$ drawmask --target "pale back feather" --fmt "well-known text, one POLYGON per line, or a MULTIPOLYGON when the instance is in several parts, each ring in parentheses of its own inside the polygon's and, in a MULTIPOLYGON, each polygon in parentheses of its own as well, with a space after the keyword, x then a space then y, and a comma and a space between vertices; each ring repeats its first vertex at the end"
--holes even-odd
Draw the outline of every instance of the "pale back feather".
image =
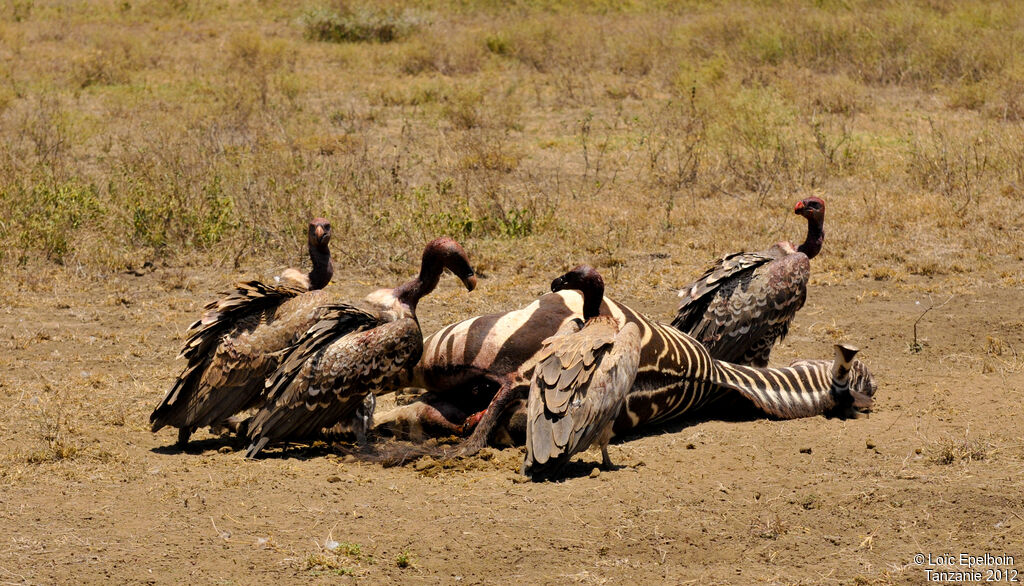
POLYGON ((545 341, 530 387, 527 411, 527 455, 523 470, 530 475, 554 473, 569 460, 573 454, 586 450, 595 440, 610 436, 610 427, 625 404, 625 397, 633 383, 639 362, 641 343, 639 328, 630 322, 620 330, 614 317, 603 316, 592 320, 577 332, 549 338, 545 341))

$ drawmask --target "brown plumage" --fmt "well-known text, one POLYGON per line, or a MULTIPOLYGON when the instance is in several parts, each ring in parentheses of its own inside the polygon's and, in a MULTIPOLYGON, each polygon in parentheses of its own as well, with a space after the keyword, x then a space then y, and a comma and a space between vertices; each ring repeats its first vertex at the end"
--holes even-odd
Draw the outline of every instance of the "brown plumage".
POLYGON ((234 414, 258 404, 263 395, 265 377, 276 368, 283 351, 296 341, 320 316, 320 308, 327 300, 322 288, 330 281, 332 271, 329 253, 330 225, 323 218, 316 218, 309 224, 308 239, 313 269, 305 276, 296 271, 278 284, 267 284, 257 281, 240 282, 222 298, 205 305, 202 317, 190 326, 191 333, 180 355, 189 361, 164 399, 151 415, 152 432, 168 425, 179 428, 178 445, 184 445, 196 428, 222 423, 234 414))
POLYGON ((251 443, 245 457, 252 458, 271 442, 309 438, 347 418, 362 404, 368 392, 376 394, 393 390, 418 361, 422 351, 422 336, 415 312, 419 300, 435 288, 444 269, 448 269, 461 279, 471 292, 475 287, 476 280, 466 254, 460 245, 450 238, 440 238, 429 243, 424 251, 419 275, 398 288, 375 295, 372 309, 362 309, 351 305, 337 304, 325 307, 321 319, 309 329, 291 350, 267 383, 268 397, 266 405, 256 414, 248 428, 251 443))
POLYGON ((789 242, 779 242, 765 251, 734 253, 721 258, 698 279, 680 291, 683 300, 671 325, 692 336, 706 346, 714 358, 742 365, 767 366, 770 352, 776 341, 784 339, 794 315, 805 303, 810 272, 810 260, 820 251, 824 238, 823 226, 825 206, 821 199, 812 196, 797 203, 794 212, 808 219, 808 231, 806 241, 798 247, 789 242))
POLYGON ((581 290, 584 298, 584 323, 577 319, 567 322, 556 335, 543 341, 537 364, 533 371, 527 406, 526 453, 522 473, 535 479, 556 475, 574 454, 586 450, 595 440, 602 449, 602 467, 612 467, 607 450, 614 422, 625 405, 626 396, 634 381, 640 359, 641 339, 639 328, 634 323, 626 323, 621 329, 615 317, 598 314, 605 289, 600 275, 591 267, 581 266, 555 280, 551 288, 553 292, 569 289, 581 290))

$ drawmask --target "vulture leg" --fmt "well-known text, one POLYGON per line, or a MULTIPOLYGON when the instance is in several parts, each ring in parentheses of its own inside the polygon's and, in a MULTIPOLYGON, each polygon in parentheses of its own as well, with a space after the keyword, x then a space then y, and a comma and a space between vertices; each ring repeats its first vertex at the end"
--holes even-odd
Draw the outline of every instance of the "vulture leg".
POLYGON ((608 448, 612 435, 613 425, 609 425, 598 440, 600 442, 602 457, 602 463, 601 468, 606 471, 616 470, 617 468, 611 461, 608 452, 608 448))
POLYGON ((461 445, 458 452, 460 456, 470 456, 475 454, 488 444, 491 434, 508 404, 517 397, 515 389, 522 386, 515 383, 519 382, 517 373, 512 373, 503 378, 497 391, 486 409, 469 417, 463 425, 463 431, 473 429, 472 435, 461 445))
POLYGON ((251 416, 240 414, 231 417, 224 421, 221 425, 230 432, 238 436, 246 436, 248 429, 248 424, 251 419, 251 416))
POLYGON ((177 447, 182 448, 186 447, 193 432, 194 432, 195 428, 190 426, 185 426, 178 429, 177 447))

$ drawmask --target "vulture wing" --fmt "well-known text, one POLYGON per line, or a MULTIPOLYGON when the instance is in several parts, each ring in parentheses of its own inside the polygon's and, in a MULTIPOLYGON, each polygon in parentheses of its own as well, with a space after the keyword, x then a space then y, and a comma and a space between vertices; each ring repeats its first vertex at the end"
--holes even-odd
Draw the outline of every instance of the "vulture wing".
POLYGON ((266 381, 269 390, 267 404, 255 417, 249 429, 251 444, 246 456, 254 457, 271 441, 307 438, 333 426, 362 405, 367 393, 389 388, 404 371, 412 368, 422 354, 422 336, 415 318, 404 318, 389 322, 379 313, 365 311, 349 305, 337 304, 328 307, 324 315, 289 352, 276 372, 266 381))
POLYGON ((238 339, 240 335, 249 333, 272 320, 278 308, 285 302, 304 293, 306 289, 290 284, 270 285, 257 281, 237 283, 234 290, 225 293, 223 297, 206 305, 201 318, 190 326, 191 333, 179 356, 188 359, 188 364, 164 399, 151 415, 152 430, 156 431, 168 424, 183 427, 196 427, 218 422, 246 407, 221 409, 205 400, 211 391, 221 388, 234 388, 246 384, 253 367, 258 368, 257 362, 264 360, 265 349, 238 339))
POLYGON ((777 340, 784 338, 794 315, 804 305, 810 270, 809 259, 802 253, 787 254, 741 253, 725 257, 683 292, 685 298, 672 325, 695 338, 707 347, 714 358, 733 363, 766 366, 771 348, 777 340))
POLYGON ((603 433, 619 414, 638 367, 641 343, 639 329, 635 324, 628 324, 619 332, 614 318, 593 320, 577 333, 547 339, 531 383, 527 411, 527 454, 523 472, 533 475, 556 473, 575 453, 585 450, 603 433))

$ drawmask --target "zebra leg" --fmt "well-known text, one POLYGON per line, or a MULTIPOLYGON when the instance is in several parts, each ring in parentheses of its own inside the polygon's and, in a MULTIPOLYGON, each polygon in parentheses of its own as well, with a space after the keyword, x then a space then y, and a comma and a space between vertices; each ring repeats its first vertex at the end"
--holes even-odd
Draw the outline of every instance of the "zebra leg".
POLYGON ((510 402, 517 397, 516 390, 524 386, 516 383, 521 382, 516 372, 503 377, 497 391, 487 408, 467 418, 463 426, 463 432, 473 428, 472 435, 459 447, 458 456, 471 456, 487 445, 493 430, 503 412, 510 402))
POLYGON ((418 400, 406 405, 397 407, 375 418, 373 428, 386 431, 397 437, 408 437, 414 440, 423 440, 426 436, 424 429, 436 430, 449 435, 462 435, 463 425, 466 416, 464 412, 454 405, 435 396, 431 393, 427 393, 418 400))

